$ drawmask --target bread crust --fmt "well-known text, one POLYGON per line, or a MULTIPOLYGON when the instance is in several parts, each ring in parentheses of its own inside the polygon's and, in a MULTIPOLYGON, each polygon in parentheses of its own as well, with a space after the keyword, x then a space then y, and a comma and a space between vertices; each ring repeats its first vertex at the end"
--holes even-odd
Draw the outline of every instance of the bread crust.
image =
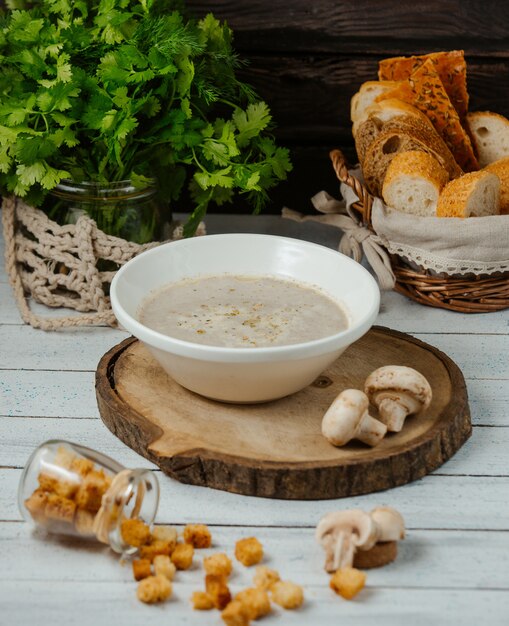
POLYGON ((433 63, 448 95, 461 120, 467 115, 469 99, 467 88, 466 75, 467 70, 463 50, 454 50, 407 57, 397 57, 385 59, 379 62, 379 69, 378 74, 380 80, 396 81, 408 79, 412 73, 429 60, 433 63))
POLYGON ((494 175, 486 170, 482 170, 477 172, 472 172, 450 182, 446 185, 439 197, 436 213, 438 217, 451 217, 464 218, 469 216, 467 212, 467 206, 471 195, 475 190, 478 184, 487 178, 494 175))
POLYGON ((406 151, 396 155, 388 167, 383 186, 383 196, 385 199, 387 187, 393 182, 402 175, 414 176, 418 176, 435 186, 439 194, 449 179, 448 173, 432 155, 421 151, 406 151))
POLYGON ((385 130, 399 130, 409 134, 431 148, 432 151, 438 155, 438 160, 447 172, 451 180, 462 175, 463 172, 446 144, 426 117, 426 122, 412 116, 405 116, 388 121, 383 128, 385 130))
POLYGON ((417 69, 411 75, 406 81, 400 82, 396 88, 378 96, 377 101, 389 98, 398 98, 413 105, 426 114, 453 154, 455 159, 463 170, 468 172, 478 170, 479 166, 473 150, 472 144, 468 135, 463 128, 458 114, 451 102, 433 62, 429 58, 417 69))
POLYGON ((491 172, 499 177, 500 181, 500 215, 509 215, 509 157, 505 157, 486 166, 483 171, 491 172))
POLYGON ((365 108, 373 103, 376 97, 396 87, 398 82, 392 81, 365 81, 360 87, 358 92, 352 97, 350 110, 352 123, 358 121, 362 115, 365 108), (374 95, 370 95, 371 91, 374 95))
POLYGON ((430 154, 437 159, 439 163, 443 165, 443 157, 425 142, 411 134, 400 130, 384 130, 368 148, 362 167, 366 186, 373 195, 380 197, 387 170, 393 158, 399 153, 411 150, 421 151, 430 154))
POLYGON ((483 112, 475 112, 467 114, 467 126, 481 167, 485 167, 491 163, 509 156, 509 120, 501 114, 485 111, 483 112))

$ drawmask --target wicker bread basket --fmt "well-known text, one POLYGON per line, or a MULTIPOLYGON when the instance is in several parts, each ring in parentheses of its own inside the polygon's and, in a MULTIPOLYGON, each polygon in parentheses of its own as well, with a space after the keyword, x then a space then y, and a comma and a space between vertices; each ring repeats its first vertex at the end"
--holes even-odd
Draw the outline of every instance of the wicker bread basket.
MULTIPOLYGON (((509 272, 488 275, 459 277, 433 274, 428 270, 423 269, 419 271, 409 266, 399 255, 390 255, 392 269, 396 279, 394 290, 422 304, 463 313, 483 313, 509 308, 509 272)), ((371 210, 374 198, 360 181, 349 173, 345 158, 340 150, 333 150, 330 155, 334 169, 339 180, 353 189, 359 200, 351 206, 359 215, 364 225, 373 230, 371 219, 371 210)))

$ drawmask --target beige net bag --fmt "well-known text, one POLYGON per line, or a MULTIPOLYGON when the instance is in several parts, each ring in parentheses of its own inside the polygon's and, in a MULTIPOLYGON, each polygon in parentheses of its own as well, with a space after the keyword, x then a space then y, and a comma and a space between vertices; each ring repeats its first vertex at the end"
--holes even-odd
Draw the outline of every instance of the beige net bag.
MULTIPOLYGON (((103 325, 116 326, 116 320, 111 308, 107 287, 115 274, 115 269, 101 270, 101 266, 106 265, 117 269, 139 253, 159 245, 157 242, 141 245, 108 235, 96 227, 95 221, 85 215, 79 217, 76 224, 61 226, 49 219, 43 212, 28 205, 18 198, 3 198, 2 209, 6 269, 22 319, 33 327, 47 330, 88 325, 103 325), (64 317, 47 317, 36 314, 28 307, 27 294, 36 301, 49 307, 64 307, 78 311, 83 314, 64 317)), ((171 240, 182 238, 182 228, 177 226, 172 234, 171 240)), ((204 227, 201 223, 196 234, 204 234, 204 227)))

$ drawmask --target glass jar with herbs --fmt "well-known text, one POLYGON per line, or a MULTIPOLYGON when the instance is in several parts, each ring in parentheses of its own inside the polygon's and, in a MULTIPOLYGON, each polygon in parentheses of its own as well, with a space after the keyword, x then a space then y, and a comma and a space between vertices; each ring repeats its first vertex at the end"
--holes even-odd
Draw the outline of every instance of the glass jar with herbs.
POLYGON ((130 180, 107 183, 79 182, 63 180, 48 194, 42 207, 49 217, 60 224, 75 224, 80 216, 84 214, 92 218, 103 232, 129 241, 142 244, 163 239, 164 226, 171 223, 171 212, 168 205, 164 206, 159 194, 155 180, 151 180, 141 186, 135 186, 130 180))

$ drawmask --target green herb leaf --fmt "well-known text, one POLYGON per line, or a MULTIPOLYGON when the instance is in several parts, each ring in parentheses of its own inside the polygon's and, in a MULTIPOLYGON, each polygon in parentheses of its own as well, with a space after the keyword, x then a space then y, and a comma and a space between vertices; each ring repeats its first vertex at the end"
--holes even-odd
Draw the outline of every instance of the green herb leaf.
MULTIPOLYGON (((268 200, 268 190, 292 170, 288 150, 277 146, 269 132, 272 120, 268 106, 236 75, 240 62, 232 47, 232 31, 211 14, 197 22, 174 10, 175 0, 36 0, 9 0, 8 9, 1 15, 0 50, 0 193, 15 193, 37 203, 64 177, 102 182, 130 179, 140 187, 156 176, 166 202, 179 201, 188 188, 195 206, 184 232, 190 236, 211 204, 222 205, 242 193, 258 212, 268 200)), ((117 233, 128 216, 123 215, 109 225, 117 233)), ((150 238, 152 224, 143 225, 143 238, 150 238)))

